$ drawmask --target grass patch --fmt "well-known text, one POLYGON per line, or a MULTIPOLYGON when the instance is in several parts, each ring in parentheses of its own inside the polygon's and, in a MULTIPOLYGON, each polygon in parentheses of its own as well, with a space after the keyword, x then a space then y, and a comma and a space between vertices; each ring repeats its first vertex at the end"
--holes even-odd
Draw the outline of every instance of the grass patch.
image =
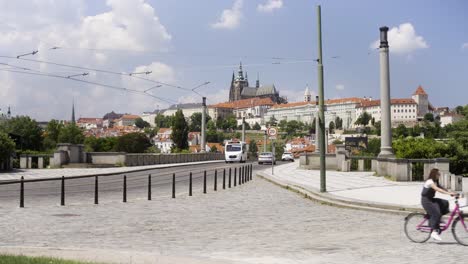
POLYGON ((0 254, 0 264, 96 264, 98 263, 86 262, 75 261, 69 260, 65 260, 56 258, 40 257, 16 256, 12 255, 6 255, 0 254))

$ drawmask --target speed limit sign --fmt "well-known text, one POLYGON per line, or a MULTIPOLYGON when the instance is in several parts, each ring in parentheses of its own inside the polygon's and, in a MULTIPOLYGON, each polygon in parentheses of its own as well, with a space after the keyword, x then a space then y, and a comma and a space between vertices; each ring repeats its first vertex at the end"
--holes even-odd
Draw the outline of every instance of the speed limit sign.
POLYGON ((270 139, 276 139, 277 131, 277 129, 273 127, 269 128, 268 129, 268 134, 270 139))

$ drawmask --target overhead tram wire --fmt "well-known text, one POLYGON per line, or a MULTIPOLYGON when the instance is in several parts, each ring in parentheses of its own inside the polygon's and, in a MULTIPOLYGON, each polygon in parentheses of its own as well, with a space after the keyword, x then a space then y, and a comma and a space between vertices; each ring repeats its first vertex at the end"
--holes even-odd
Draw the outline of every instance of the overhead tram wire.
POLYGON ((75 81, 93 85, 95 85, 121 91, 132 93, 139 94, 151 97, 170 104, 176 103, 176 102, 169 99, 156 96, 146 93, 147 92, 132 89, 105 84, 89 81, 84 80, 82 79, 78 79, 71 77, 64 76, 46 73, 35 70, 31 70, 35 72, 27 71, 22 71, 10 69, 0 69, 0 71, 4 71, 23 74, 48 77, 75 81))
POLYGON ((190 89, 175 85, 162 82, 150 79, 137 76, 135 74, 131 74, 100 69, 84 67, 80 66, 63 64, 54 62, 39 60, 20 58, 9 56, 0 55, 0 58, 4 58, 21 60, 26 61, 37 63, 41 63, 64 67, 79 69, 84 70, 104 73, 123 76, 127 76, 127 77, 139 79, 171 87, 187 91, 191 91, 190 89))

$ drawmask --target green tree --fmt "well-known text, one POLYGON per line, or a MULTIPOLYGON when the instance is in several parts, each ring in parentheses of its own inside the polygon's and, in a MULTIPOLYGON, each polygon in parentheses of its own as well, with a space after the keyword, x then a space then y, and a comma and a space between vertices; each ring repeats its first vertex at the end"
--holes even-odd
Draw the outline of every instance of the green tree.
POLYGON ((341 130, 343 129, 343 119, 341 119, 341 118, 337 116, 335 119, 335 128, 341 130))
MULTIPOLYGON (((199 132, 201 131, 202 117, 202 113, 198 112, 197 113, 193 113, 190 117, 190 131, 193 132, 199 132)), ((206 115, 206 122, 209 122, 211 119, 212 118, 208 115, 206 115)))
POLYGON ((334 133, 335 128, 335 124, 332 120, 329 124, 329 133, 332 134, 334 133))
POLYGON ((217 148, 214 144, 210 149, 210 152, 217 152, 217 148))
POLYGON ((118 138, 116 137, 97 138, 93 136, 86 137, 86 138, 84 142, 85 146, 85 150, 88 152, 107 152, 116 151, 116 147, 118 138))
POLYGON ((396 138, 404 138, 408 136, 409 134, 407 129, 405 125, 404 124, 400 124, 394 131, 394 134, 396 138))
POLYGON ((253 130, 261 130, 261 128, 260 123, 259 125, 257 121, 252 127, 253 130))
POLYGON ((211 120, 207 122, 207 128, 208 130, 213 129, 211 130, 216 130, 216 123, 212 120, 211 120))
POLYGON ((424 120, 426 120, 430 122, 434 122, 434 115, 431 113, 426 113, 424 116, 424 120))
POLYGON ((155 118, 155 124, 157 128, 168 128, 172 126, 173 118, 174 117, 169 116, 165 116, 161 114, 158 114, 155 118))
POLYGON ((5 161, 14 153, 15 147, 15 143, 6 133, 2 132, 0 132, 0 163, 5 161))
POLYGON ((365 111, 358 117, 358 118, 355 122, 356 126, 357 125, 369 126, 368 125, 372 117, 370 114, 365 111))
POLYGON ((249 152, 251 157, 257 157, 258 147, 255 140, 252 139, 249 144, 249 152))
MULTIPOLYGON (((246 122, 245 123, 245 129, 247 130, 251 130, 250 124, 246 122)), ((240 130, 242 130, 242 125, 239 125, 237 129, 240 130)))
POLYGON ((381 121, 378 121, 374 123, 374 127, 377 135, 380 136, 381 136, 381 121))
POLYGON ((17 116, 19 117, 14 117, 2 123, 0 127, 0 131, 14 136, 16 143, 16 147, 22 150, 31 150, 38 151, 42 150, 43 144, 43 136, 42 138, 43 131, 36 121, 27 116, 17 116))
POLYGON ((43 140, 44 149, 48 150, 55 149, 58 141, 58 139, 60 132, 63 128, 63 124, 53 119, 48 123, 46 128, 44 132, 44 142, 43 140))
POLYGON ((221 120, 218 125, 218 121, 217 124, 218 129, 229 130, 233 130, 237 128, 237 120, 235 116, 233 115, 228 115, 225 119, 221 119, 221 120))
POLYGON ((267 126, 277 126, 278 123, 276 118, 273 116, 271 116, 269 121, 267 122, 266 123, 267 126))
POLYGON ((135 122, 135 126, 141 129, 145 128, 150 127, 150 124, 142 119, 142 117, 141 119, 140 117, 136 119, 135 122))
POLYGON ((85 139, 83 133, 82 129, 72 123, 66 125, 60 130, 58 138, 58 143, 64 143, 79 144, 83 144, 85 139))
POLYGON ((149 139, 148 138, 144 133, 136 132, 135 133, 131 133, 118 137, 116 144, 116 151, 122 152, 133 153, 143 153, 149 148, 152 146, 149 139))
POLYGON ((175 148, 182 150, 188 149, 188 136, 189 128, 186 121, 182 111, 180 108, 175 114, 173 121, 172 128, 172 133, 171 137, 175 145, 175 148))

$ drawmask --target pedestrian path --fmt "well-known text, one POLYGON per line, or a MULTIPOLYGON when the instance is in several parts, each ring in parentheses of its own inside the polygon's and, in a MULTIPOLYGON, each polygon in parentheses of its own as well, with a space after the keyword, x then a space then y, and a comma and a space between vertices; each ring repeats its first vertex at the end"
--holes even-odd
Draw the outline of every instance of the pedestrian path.
POLYGON ((216 160, 214 161, 205 161, 185 163, 163 164, 142 166, 126 167, 100 168, 71 168, 49 169, 17 169, 13 171, 4 173, 0 173, 0 181, 19 180, 22 176, 26 179, 36 179, 55 178, 64 176, 67 177, 75 176, 96 175, 102 175, 124 173, 131 172, 142 171, 161 168, 166 168, 202 164, 217 163, 225 161, 216 160))
MULTIPOLYGON (((363 205, 369 205, 374 207, 395 210, 419 210, 422 208, 420 204, 420 194, 422 186, 422 182, 397 182, 389 180, 383 177, 374 176, 374 172, 350 172, 326 171, 326 185, 327 193, 323 194, 319 193, 320 187, 320 170, 307 170, 298 168, 298 162, 288 164, 282 165, 274 167, 274 175, 271 168, 265 169, 261 171, 260 176, 284 186, 288 186, 297 190, 301 189, 328 198, 351 203, 363 205)), ((437 197, 449 200, 451 204, 451 209, 454 206, 453 199, 447 195, 437 193, 437 197)), ((466 206, 466 198, 459 203, 466 206)))

